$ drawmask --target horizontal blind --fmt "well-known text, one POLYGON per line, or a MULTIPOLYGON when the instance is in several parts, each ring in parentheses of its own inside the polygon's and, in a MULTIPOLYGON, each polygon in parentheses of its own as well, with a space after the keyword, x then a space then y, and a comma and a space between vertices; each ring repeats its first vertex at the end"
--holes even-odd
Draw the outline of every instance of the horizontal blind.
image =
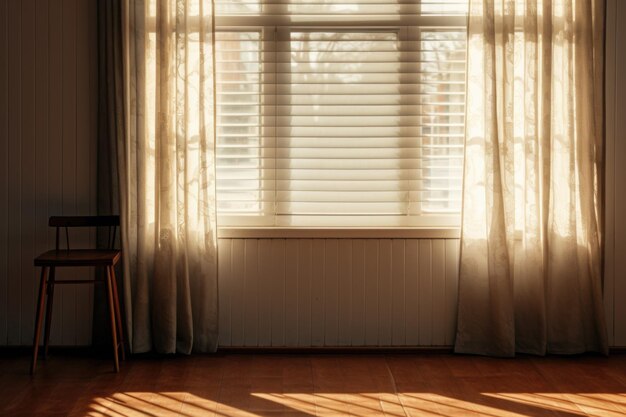
POLYGON ((276 99, 284 111, 277 114, 277 151, 286 156, 277 161, 285 169, 279 171, 277 189, 277 213, 303 215, 399 215, 407 213, 411 180, 418 181, 421 152, 414 139, 418 128, 417 113, 411 116, 409 107, 403 111, 401 102, 409 100, 409 88, 418 93, 417 79, 411 74, 405 73, 407 85, 400 85, 403 74, 400 34, 395 31, 350 30, 346 31, 293 31, 287 33, 285 40, 279 40, 279 50, 289 51, 283 57, 289 61, 292 72, 277 76, 281 92, 276 99))
MULTIPOLYGON (((252 29, 218 26, 217 43, 218 212, 230 222, 243 215, 259 220, 248 224, 282 224, 315 225, 435 225, 423 219, 459 212, 463 147, 465 71, 465 28, 451 25, 397 26, 370 24, 364 16, 360 25, 329 25, 322 15, 317 25, 294 26, 279 24, 252 29)), ((219 0, 215 3, 221 13, 262 15, 279 11, 278 6, 287 6, 282 12, 306 14, 312 4, 318 14, 338 15, 339 4, 323 1, 262 2, 219 0)), ((390 15, 416 3, 359 0, 341 3, 357 7, 363 16, 384 5, 390 15)), ((424 2, 418 3, 425 14, 464 14, 466 2, 424 2)))
POLYGON ((264 169, 261 157, 264 143, 261 133, 262 105, 262 80, 261 48, 262 40, 260 31, 221 31, 216 33, 217 136, 217 161, 216 165, 218 213, 222 215, 235 214, 258 215, 268 211, 267 202, 263 197, 264 190, 263 183, 267 180, 268 172, 264 169))
POLYGON ((356 16, 402 15, 410 14, 444 16, 463 15, 467 14, 468 0, 343 0, 339 1, 331 0, 215 0, 217 16, 234 15, 288 15, 292 16, 313 15, 322 15, 326 16, 341 14, 356 16))
POLYGON ((425 214, 444 213, 460 213, 461 205, 461 192, 464 149, 466 33, 464 28, 421 29, 419 44, 421 59, 424 64, 419 71, 427 90, 421 107, 422 125, 421 145, 424 155, 422 167, 424 197, 421 201, 421 212, 425 214))

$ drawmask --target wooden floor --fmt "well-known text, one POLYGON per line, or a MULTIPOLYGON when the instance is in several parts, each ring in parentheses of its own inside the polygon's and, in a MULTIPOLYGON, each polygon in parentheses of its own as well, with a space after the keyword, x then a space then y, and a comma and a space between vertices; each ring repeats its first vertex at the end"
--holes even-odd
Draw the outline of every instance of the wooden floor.
POLYGON ((84 356, 76 358, 54 353, 48 361, 42 361, 37 374, 31 378, 28 374, 28 357, 0 358, 0 416, 265 416, 507 416, 626 416, 626 355, 615 355, 611 357, 541 358, 522 357, 512 360, 433 354, 409 355, 205 355, 159 359, 134 359, 123 363, 120 374, 111 373, 111 361, 84 356))

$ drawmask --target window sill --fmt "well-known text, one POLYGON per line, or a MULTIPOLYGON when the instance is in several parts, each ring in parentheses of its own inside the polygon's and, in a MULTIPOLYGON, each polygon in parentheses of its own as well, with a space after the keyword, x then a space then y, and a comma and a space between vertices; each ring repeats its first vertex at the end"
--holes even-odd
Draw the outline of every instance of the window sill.
POLYGON ((220 227, 218 230, 218 238, 251 238, 255 239, 266 238, 323 238, 346 239, 382 239, 391 238, 414 239, 458 239, 460 236, 460 228, 456 227, 429 227, 409 228, 405 227, 367 228, 360 227, 356 228, 321 228, 306 227, 288 228, 264 227, 220 227))

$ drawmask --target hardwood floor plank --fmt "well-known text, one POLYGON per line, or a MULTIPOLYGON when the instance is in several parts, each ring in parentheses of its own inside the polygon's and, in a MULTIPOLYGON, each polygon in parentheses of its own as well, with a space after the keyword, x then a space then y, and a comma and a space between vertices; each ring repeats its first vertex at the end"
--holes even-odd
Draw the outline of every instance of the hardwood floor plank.
POLYGON ((589 356, 503 359, 439 354, 316 354, 227 354, 132 358, 124 363, 118 375, 110 371, 110 358, 96 358, 60 350, 47 361, 42 362, 35 377, 28 376, 28 355, 0 356, 0 415, 21 416, 185 416, 253 417, 304 416, 391 416, 395 417, 432 416, 507 416, 558 417, 605 416, 626 416, 626 355, 615 355, 609 358, 589 356))

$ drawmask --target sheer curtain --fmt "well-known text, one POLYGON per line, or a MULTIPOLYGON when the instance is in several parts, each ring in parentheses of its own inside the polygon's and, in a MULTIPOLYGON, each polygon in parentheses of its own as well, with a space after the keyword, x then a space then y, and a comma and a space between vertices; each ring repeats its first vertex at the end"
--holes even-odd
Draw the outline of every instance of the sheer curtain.
POLYGON ((607 341, 602 302, 602 258, 603 82, 604 0, 471 0, 468 33, 468 61, 466 149, 464 175, 458 324, 455 351, 511 357, 516 352, 539 354, 593 351, 607 353, 607 341))
POLYGON ((123 0, 122 14, 124 39, 123 58, 125 89, 126 133, 117 146, 124 261, 126 317, 133 352, 155 351, 165 353, 215 350, 217 343, 217 251, 215 199, 215 159, 214 30, 212 1, 203 0, 123 0))

